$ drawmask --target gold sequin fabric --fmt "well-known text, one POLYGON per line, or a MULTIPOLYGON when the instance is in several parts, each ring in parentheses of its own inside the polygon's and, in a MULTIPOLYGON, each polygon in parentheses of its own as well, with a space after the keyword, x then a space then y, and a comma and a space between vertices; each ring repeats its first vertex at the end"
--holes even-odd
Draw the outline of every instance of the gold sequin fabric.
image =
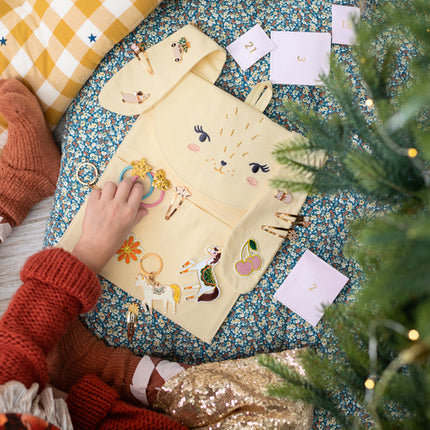
MULTIPOLYGON (((281 383, 281 378, 268 369, 260 365, 257 356, 243 359, 204 364, 192 367, 170 379, 163 385, 158 394, 154 407, 189 428, 196 429, 291 429, 298 430, 311 428, 313 421, 313 407, 302 402, 294 402, 276 397, 270 397, 267 392, 267 387, 272 384, 281 383)), ((303 375, 305 370, 301 367, 298 355, 300 350, 291 350, 271 355, 284 364, 294 367, 303 375)))

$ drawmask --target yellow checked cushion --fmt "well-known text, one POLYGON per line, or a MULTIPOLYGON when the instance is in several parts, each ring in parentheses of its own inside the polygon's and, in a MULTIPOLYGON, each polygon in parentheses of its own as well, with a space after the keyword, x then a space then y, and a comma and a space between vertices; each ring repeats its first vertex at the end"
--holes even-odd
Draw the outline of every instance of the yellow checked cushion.
MULTIPOLYGON (((131 31, 162 1, 159 0, 0 0, 0 77, 19 79, 32 89, 39 98, 49 124, 55 126, 65 110, 103 57, 111 48, 131 31)), ((7 124, 0 115, 0 136, 7 124)))

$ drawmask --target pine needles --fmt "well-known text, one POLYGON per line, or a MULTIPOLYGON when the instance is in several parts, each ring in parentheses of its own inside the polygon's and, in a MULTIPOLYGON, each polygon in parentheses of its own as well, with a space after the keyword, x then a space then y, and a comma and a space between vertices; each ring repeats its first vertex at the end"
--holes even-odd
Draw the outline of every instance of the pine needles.
POLYGON ((330 75, 323 78, 327 89, 338 105, 338 112, 325 119, 288 100, 284 107, 300 126, 306 139, 301 138, 291 144, 279 143, 273 154, 280 163, 295 170, 297 178, 278 178, 272 185, 293 190, 330 193, 353 189, 380 204, 381 214, 375 219, 360 219, 351 226, 350 238, 345 249, 345 256, 358 260, 367 279, 359 296, 352 305, 332 305, 325 313, 326 324, 332 332, 337 352, 335 361, 306 350, 301 361, 306 371, 306 378, 267 357, 261 358, 261 362, 282 377, 284 382, 270 389, 271 394, 309 402, 330 412, 345 429, 367 428, 369 424, 376 429, 430 429, 430 192, 429 185, 430 137, 429 123, 430 103, 430 2, 426 0, 394 0, 381 2, 368 14, 369 18, 357 24, 357 43, 353 51, 365 98, 345 73, 339 59, 332 57, 330 75), (345 391, 354 398, 368 420, 350 416, 340 405, 336 395, 345 391), (398 56, 406 50, 412 54, 404 82, 393 86, 393 78, 398 72, 398 56), (311 164, 312 154, 322 150, 326 156, 326 163, 318 168, 311 164), (409 329, 415 329, 420 335, 417 340, 411 340, 409 329))

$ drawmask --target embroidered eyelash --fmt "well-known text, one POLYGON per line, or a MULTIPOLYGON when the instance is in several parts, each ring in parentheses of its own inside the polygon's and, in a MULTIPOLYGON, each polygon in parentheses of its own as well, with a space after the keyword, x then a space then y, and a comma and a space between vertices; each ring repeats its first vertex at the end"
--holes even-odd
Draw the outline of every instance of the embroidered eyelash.
POLYGON ((199 138, 200 142, 204 142, 206 139, 210 142, 211 140, 208 134, 203 130, 202 126, 200 126, 196 125, 195 127, 194 125, 194 130, 196 133, 200 133, 200 134, 199 138))
POLYGON ((270 171, 270 167, 266 164, 262 165, 258 163, 252 162, 254 163, 249 163, 249 166, 252 166, 252 171, 253 173, 257 173, 261 168, 262 172, 266 173, 270 171))

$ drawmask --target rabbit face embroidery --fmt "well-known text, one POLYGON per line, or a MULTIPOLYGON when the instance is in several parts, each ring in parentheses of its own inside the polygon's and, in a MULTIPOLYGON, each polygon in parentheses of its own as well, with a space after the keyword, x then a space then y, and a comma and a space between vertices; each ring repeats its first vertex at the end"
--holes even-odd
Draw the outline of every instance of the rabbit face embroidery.
POLYGON ((239 102, 231 96, 219 99, 220 91, 217 87, 190 74, 157 108, 155 114, 156 129, 159 146, 169 164, 173 174, 178 176, 177 183, 186 186, 221 204, 246 210, 270 188, 269 181, 278 174, 279 167, 272 157, 272 147, 279 139, 281 127, 267 119, 262 113, 239 102), (222 101, 215 104, 216 99, 222 101))

